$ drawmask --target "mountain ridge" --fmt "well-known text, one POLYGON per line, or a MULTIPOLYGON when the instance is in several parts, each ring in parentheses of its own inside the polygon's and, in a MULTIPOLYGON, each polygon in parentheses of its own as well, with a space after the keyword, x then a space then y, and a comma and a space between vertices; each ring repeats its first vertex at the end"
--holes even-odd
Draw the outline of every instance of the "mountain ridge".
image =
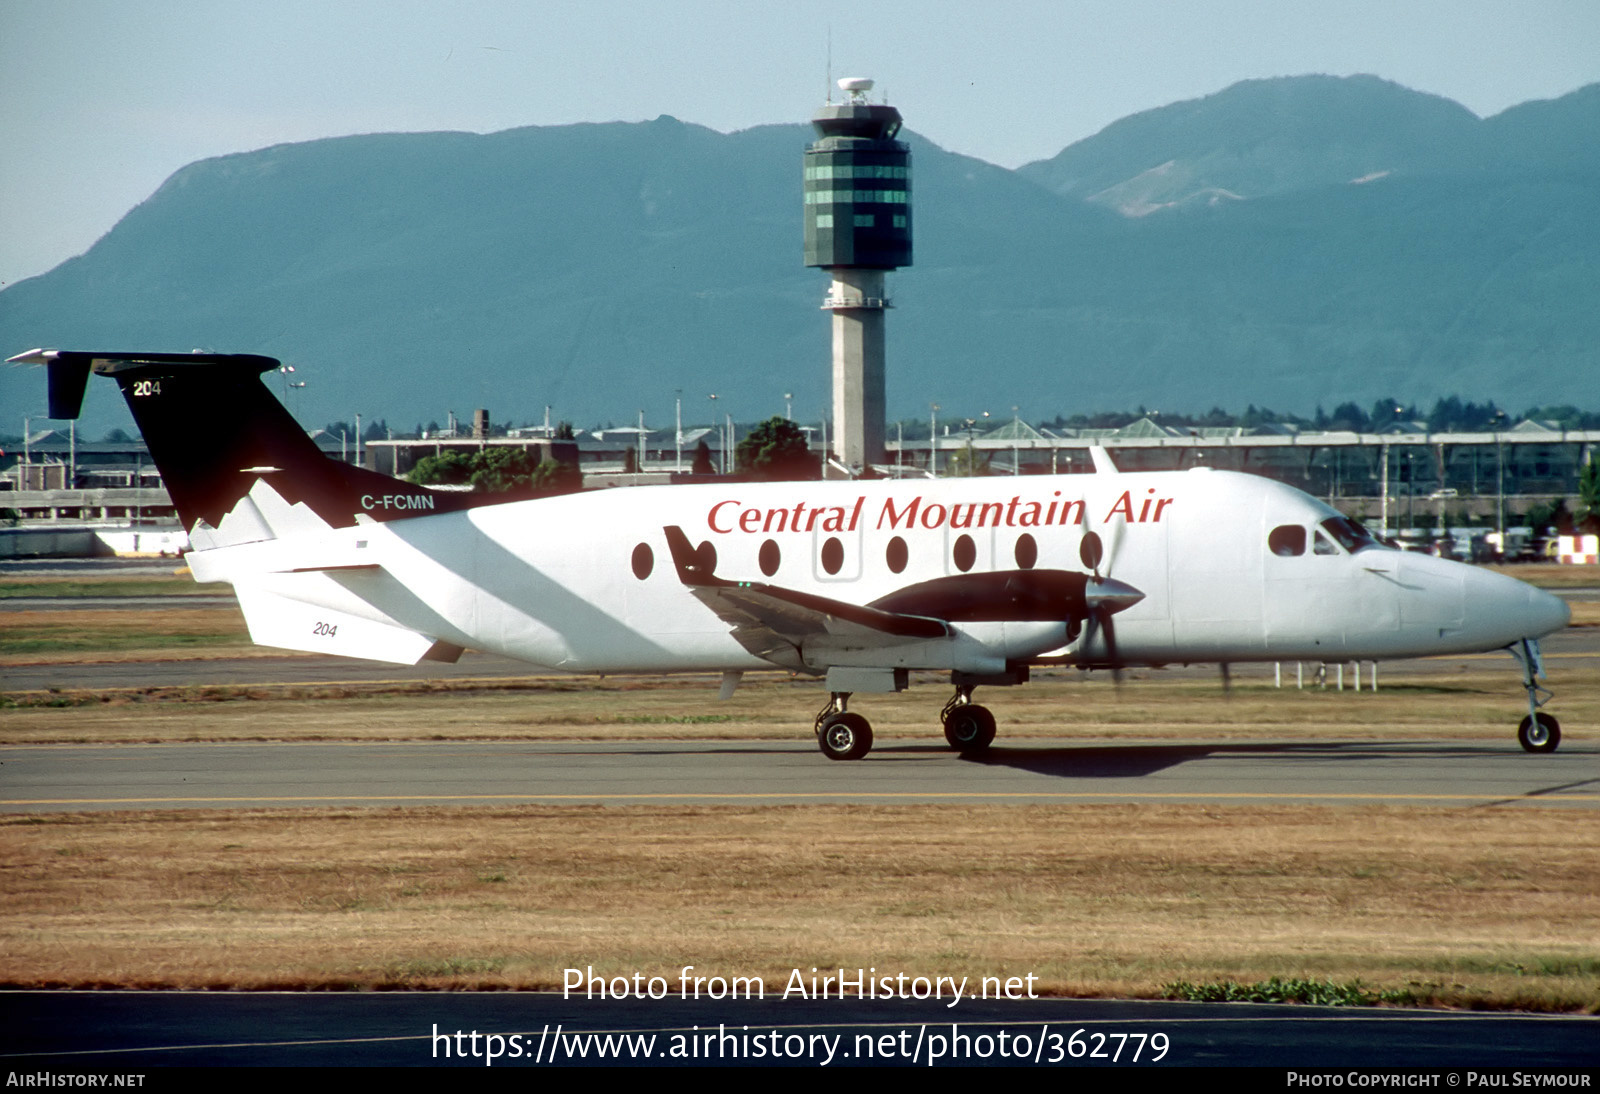
MULTIPOLYGON (((646 122, 325 138, 203 160, 179 170, 85 254, 0 292, 0 347, 8 355, 33 347, 247 350, 284 358, 309 384, 290 405, 311 423, 361 413, 405 426, 486 405, 498 420, 540 418, 544 405, 577 422, 668 418, 681 391, 686 421, 725 409, 744 421, 769 416, 792 391, 797 418, 813 419, 827 403, 829 333, 820 305, 827 276, 801 266, 800 162, 809 126, 772 124, 725 134, 665 116, 646 122)), ((1152 215, 1124 217, 1087 182, 1064 194, 1045 186, 1035 165, 1012 171, 940 149, 912 132, 916 265, 890 277, 889 393, 892 416, 1021 408, 1031 418, 1137 404, 1194 409, 1250 402, 1290 411, 1386 396, 1425 403, 1447 393, 1517 405, 1578 401, 1600 331, 1591 297, 1600 276, 1600 168, 1582 135, 1600 114, 1600 85, 1480 120, 1461 107, 1375 79, 1309 77, 1302 86, 1245 89, 1253 110, 1293 137, 1295 112, 1327 92, 1351 100, 1335 130, 1379 104, 1402 104, 1410 119, 1442 119, 1440 133, 1264 170, 1241 158, 1238 178, 1278 179, 1263 194, 1219 171, 1248 135, 1210 142, 1207 164, 1189 175, 1237 197, 1147 189, 1152 215), (1371 149, 1434 149, 1384 169, 1371 149), (1352 186, 1345 170, 1388 171, 1352 186), (1439 148, 1456 149, 1444 167, 1427 166, 1439 148)), ((1100 157, 1105 180, 1142 161, 1180 162, 1183 149, 1153 141, 1100 157)), ((0 369, 0 403, 43 408, 36 376, 0 369)), ((124 411, 92 401, 86 429, 126 423, 124 411)))

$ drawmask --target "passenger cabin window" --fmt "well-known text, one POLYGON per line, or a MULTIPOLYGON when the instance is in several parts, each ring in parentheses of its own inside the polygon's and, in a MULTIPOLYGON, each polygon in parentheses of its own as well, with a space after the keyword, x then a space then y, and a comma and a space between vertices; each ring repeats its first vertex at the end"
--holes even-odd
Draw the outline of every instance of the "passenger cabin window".
POLYGON ((1293 557, 1303 555, 1306 547, 1306 529, 1299 525, 1284 525, 1273 529, 1269 535, 1268 544, 1273 554, 1282 557, 1293 557))
POLYGON ((837 575, 844 564, 844 550, 842 542, 836 537, 829 537, 822 546, 821 553, 821 562, 824 569, 829 575, 837 575))
POLYGON ((886 562, 890 570, 897 574, 903 572, 908 564, 909 555, 907 543, 900 536, 895 536, 889 542, 886 548, 886 562))

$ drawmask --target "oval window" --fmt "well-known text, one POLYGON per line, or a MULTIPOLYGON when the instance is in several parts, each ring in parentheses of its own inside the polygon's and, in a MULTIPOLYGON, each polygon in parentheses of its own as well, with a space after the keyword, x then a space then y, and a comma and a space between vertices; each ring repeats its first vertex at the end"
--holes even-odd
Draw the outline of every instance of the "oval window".
POLYGON ((632 570, 638 580, 643 580, 649 577, 653 569, 653 551, 647 543, 639 543, 632 552, 632 570))
POLYGON ((1025 570, 1034 568, 1038 558, 1038 548, 1035 540, 1029 533, 1024 533, 1017 540, 1014 551, 1015 560, 1019 568, 1025 570))
POLYGON ((773 576, 778 570, 781 560, 780 548, 774 540, 768 539, 761 545, 758 558, 760 568, 763 574, 769 577, 773 576))
POLYGON ((1275 528, 1269 533, 1268 542, 1269 549, 1274 555, 1282 557, 1293 557, 1303 555, 1306 547, 1306 529, 1299 525, 1283 525, 1275 528))
POLYGON ((1103 546, 1099 535, 1091 530, 1084 534, 1080 543, 1080 558, 1084 566, 1092 570, 1097 569, 1103 556, 1103 546))
POLYGON ((717 562, 716 550, 710 541, 703 541, 699 546, 696 552, 695 567, 702 575, 709 576, 714 574, 717 562))
POLYGON ((970 571, 976 560, 976 550, 975 543, 969 535, 963 534, 955 542, 953 550, 953 561, 957 568, 963 572, 970 571))
POLYGON ((908 550, 906 542, 900 536, 895 536, 888 543, 886 549, 886 561, 890 571, 897 574, 904 571, 908 563, 908 550))
POLYGON ((844 549, 840 540, 836 537, 830 537, 824 544, 821 551, 821 562, 824 569, 830 575, 837 574, 843 566, 844 556, 844 549))

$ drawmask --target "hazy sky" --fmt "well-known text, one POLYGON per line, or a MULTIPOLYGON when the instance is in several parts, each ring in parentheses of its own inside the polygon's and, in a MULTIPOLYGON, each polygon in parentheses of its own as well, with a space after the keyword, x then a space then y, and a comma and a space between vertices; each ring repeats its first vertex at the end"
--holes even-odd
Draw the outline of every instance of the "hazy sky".
POLYGON ((1600 80, 1600 0, 1031 0, 821 3, 720 2, 716 0, 455 0, 450 4, 393 0, 0 0, 0 286, 43 272, 86 248, 178 168, 200 158, 280 143, 361 132, 453 129, 486 132, 523 125, 648 119, 664 113, 726 131, 767 123, 804 121, 824 98, 831 36, 832 74, 873 76, 913 129, 948 149, 1010 166, 1042 158, 1130 113, 1214 92, 1239 79, 1309 73, 1371 73, 1457 100, 1482 116, 1600 80))

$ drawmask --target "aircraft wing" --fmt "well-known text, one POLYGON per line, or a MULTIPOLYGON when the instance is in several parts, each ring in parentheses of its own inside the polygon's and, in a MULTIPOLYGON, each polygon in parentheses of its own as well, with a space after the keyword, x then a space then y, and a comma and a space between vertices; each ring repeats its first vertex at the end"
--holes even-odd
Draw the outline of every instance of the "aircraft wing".
POLYGON ((943 620, 879 609, 758 582, 731 581, 714 576, 714 561, 692 546, 681 529, 670 525, 664 529, 677 575, 693 594, 733 628, 733 637, 751 653, 791 670, 814 671, 804 663, 799 649, 805 642, 825 637, 848 637, 854 645, 891 645, 950 636, 952 630, 943 620))

